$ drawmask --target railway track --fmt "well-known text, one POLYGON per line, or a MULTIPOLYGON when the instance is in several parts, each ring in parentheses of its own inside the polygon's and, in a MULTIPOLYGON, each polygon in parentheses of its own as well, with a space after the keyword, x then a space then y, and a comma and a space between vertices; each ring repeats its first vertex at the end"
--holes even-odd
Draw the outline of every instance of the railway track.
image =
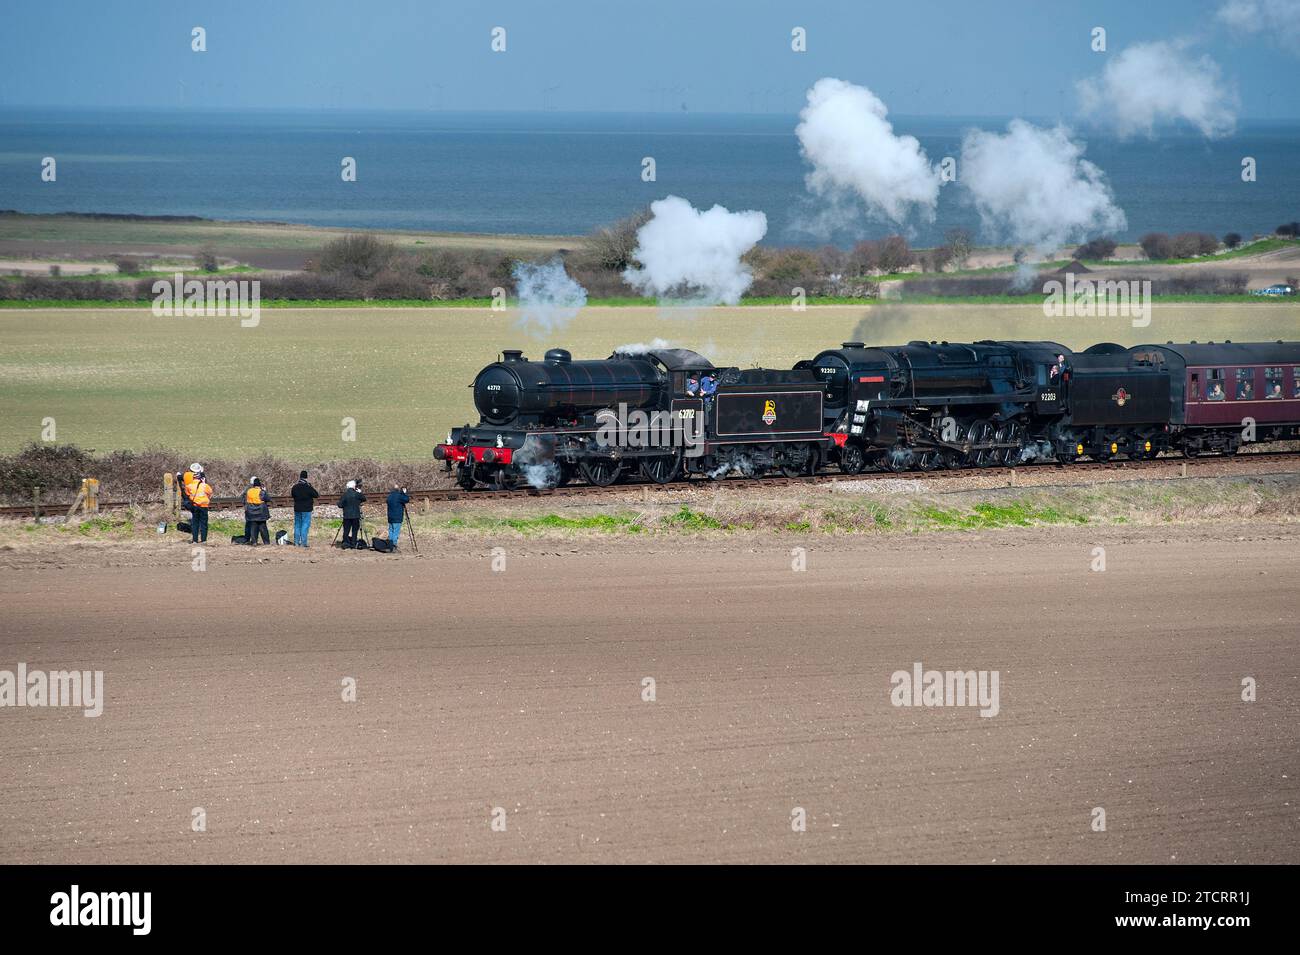
MULTIPOLYGON (((432 503, 537 498, 568 498, 636 493, 643 495, 673 494, 687 487, 733 490, 893 479, 920 480, 956 479, 1003 476, 1012 479, 1013 473, 1134 472, 1179 469, 1189 475, 1225 465, 1232 466, 1258 460, 1268 460, 1284 466, 1300 464, 1300 452, 1269 451, 1229 456, 1209 456, 1190 459, 1171 457, 1135 461, 1117 460, 1103 462, 1045 463, 950 470, 896 472, 872 471, 850 476, 837 472, 804 477, 729 478, 717 481, 703 479, 662 485, 642 480, 603 487, 582 484, 544 490, 533 489, 505 490, 424 489, 408 491, 412 500, 432 503)), ((141 498, 127 501, 99 501, 99 511, 119 510, 132 506, 162 506, 161 500, 141 498)), ((0 517, 32 517, 35 511, 34 504, 0 506, 0 517)), ((212 511, 242 508, 242 498, 215 498, 212 511)), ((40 516, 57 516, 66 513, 68 504, 40 504, 40 516)), ((366 506, 383 506, 383 495, 375 495, 366 506)))

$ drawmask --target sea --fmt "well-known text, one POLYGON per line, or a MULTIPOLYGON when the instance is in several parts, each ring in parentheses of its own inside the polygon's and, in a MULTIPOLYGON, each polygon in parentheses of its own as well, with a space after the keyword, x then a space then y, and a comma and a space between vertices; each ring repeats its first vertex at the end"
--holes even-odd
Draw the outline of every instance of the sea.
MULTIPOLYGON (((794 133, 797 116, 772 114, 355 112, 54 110, 0 108, 0 208, 36 213, 83 212, 197 216, 226 220, 261 220, 337 227, 548 235, 582 234, 673 193, 697 205, 761 210, 769 217, 768 244, 841 246, 902 231, 916 247, 937 244, 950 227, 967 227, 985 244, 1010 238, 987 232, 960 184, 945 184, 934 220, 897 225, 858 214, 836 222, 830 230, 804 183, 808 170, 794 133), (57 179, 42 181, 42 158, 55 157, 57 179), (345 156, 355 160, 355 182, 342 177, 345 156)), ((1086 145, 1085 158, 1102 169, 1129 224, 1117 240, 1134 240, 1148 231, 1262 234, 1300 217, 1300 122, 1243 122, 1233 136, 1211 141, 1188 129, 1120 141, 1099 131, 1074 132, 1086 145), (1255 181, 1243 181, 1243 159, 1254 159, 1255 181)), ((969 128, 1003 129, 1007 118, 936 118, 896 116, 895 130, 917 136, 932 161, 959 156, 962 136, 969 128)))

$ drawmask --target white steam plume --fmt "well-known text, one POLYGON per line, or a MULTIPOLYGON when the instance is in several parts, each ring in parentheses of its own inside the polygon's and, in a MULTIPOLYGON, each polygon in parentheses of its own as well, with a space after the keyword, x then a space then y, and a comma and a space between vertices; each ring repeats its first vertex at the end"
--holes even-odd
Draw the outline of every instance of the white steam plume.
POLYGON ((847 194, 856 195, 865 205, 868 215, 901 224, 914 209, 924 219, 933 220, 941 183, 939 170, 930 164, 916 137, 894 134, 885 104, 867 88, 834 78, 822 78, 810 90, 796 130, 803 156, 813 167, 805 179, 809 191, 834 202, 847 194))
POLYGON ((614 349, 614 353, 630 355, 640 355, 655 351, 673 347, 669 341, 661 338, 656 338, 648 343, 643 342, 624 344, 614 349))
POLYGON ((1208 56, 1197 56, 1188 50, 1186 43, 1157 41, 1129 46, 1108 62, 1100 76, 1081 81, 1078 89, 1084 113, 1093 116, 1124 139, 1139 133, 1153 135, 1156 124, 1181 120, 1188 122, 1210 139, 1232 133, 1236 120, 1237 98, 1224 84, 1219 66, 1208 56))
POLYGON ((1300 42, 1300 0, 1228 0, 1221 5, 1216 14, 1217 19, 1235 31, 1246 34, 1263 34, 1281 42, 1282 47, 1295 53, 1300 42))
POLYGON ((1047 254, 1069 240, 1124 230, 1127 224, 1123 211, 1117 207, 1102 170, 1083 158, 1084 144, 1072 140, 1066 128, 1043 129, 1018 118, 1010 122, 1006 133, 972 130, 963 139, 960 178, 978 210, 985 230, 1000 240, 1010 240, 1047 254))
POLYGON ((640 268, 629 267, 623 274, 624 280, 644 294, 694 305, 736 304, 753 279, 752 271, 740 258, 766 234, 767 217, 760 211, 731 212, 718 204, 706 211, 697 210, 685 199, 674 195, 651 203, 652 217, 638 231, 634 258, 641 264, 640 268))
POLYGON ((561 260, 557 257, 545 263, 516 263, 513 270, 520 310, 517 326, 536 333, 549 333, 561 328, 574 318, 587 301, 587 291, 568 275, 561 260))

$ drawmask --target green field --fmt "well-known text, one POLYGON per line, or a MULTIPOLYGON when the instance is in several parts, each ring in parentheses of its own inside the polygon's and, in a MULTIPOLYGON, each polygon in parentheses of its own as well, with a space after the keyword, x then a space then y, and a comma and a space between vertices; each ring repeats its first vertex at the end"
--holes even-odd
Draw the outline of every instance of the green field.
POLYGON ((312 460, 358 457, 427 459, 433 442, 474 415, 467 384, 500 348, 519 347, 536 359, 548 346, 566 346, 578 357, 605 357, 615 346, 659 338, 700 351, 718 362, 786 367, 826 346, 857 337, 876 344, 922 339, 1047 338, 1078 348, 1103 340, 1126 344, 1187 338, 1244 341, 1300 338, 1300 305, 1282 304, 1263 309, 1245 304, 1155 305, 1151 326, 1135 330, 1127 318, 1047 319, 1038 305, 941 305, 881 304, 811 308, 803 312, 762 306, 676 311, 647 307, 587 308, 565 328, 540 338, 516 328, 517 315, 480 309, 265 309, 258 327, 244 329, 235 318, 156 318, 144 309, 0 310, 0 453, 40 440, 43 418, 54 418, 58 441, 100 451, 168 447, 192 457, 244 457, 266 452, 312 460), (356 421, 356 442, 342 441, 343 418, 356 421))
POLYGON ((153 219, 92 218, 87 216, 0 214, 0 241, 21 242, 38 252, 44 243, 81 244, 119 249, 133 245, 172 246, 176 253, 191 253, 200 246, 315 251, 334 238, 360 231, 374 232, 406 249, 475 249, 543 255, 565 248, 574 248, 582 240, 576 236, 488 235, 465 233, 367 230, 319 227, 282 223, 208 220, 192 221, 153 219))

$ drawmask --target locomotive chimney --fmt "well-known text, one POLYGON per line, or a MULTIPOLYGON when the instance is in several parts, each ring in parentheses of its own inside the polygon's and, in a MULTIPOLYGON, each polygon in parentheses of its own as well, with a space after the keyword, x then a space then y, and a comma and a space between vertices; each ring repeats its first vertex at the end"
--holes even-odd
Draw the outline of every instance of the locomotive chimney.
POLYGON ((521 350, 502 350, 503 362, 518 362, 523 360, 523 354, 521 350))
POLYGON ((848 342, 843 342, 841 348, 865 348, 865 342, 850 341, 848 342))

